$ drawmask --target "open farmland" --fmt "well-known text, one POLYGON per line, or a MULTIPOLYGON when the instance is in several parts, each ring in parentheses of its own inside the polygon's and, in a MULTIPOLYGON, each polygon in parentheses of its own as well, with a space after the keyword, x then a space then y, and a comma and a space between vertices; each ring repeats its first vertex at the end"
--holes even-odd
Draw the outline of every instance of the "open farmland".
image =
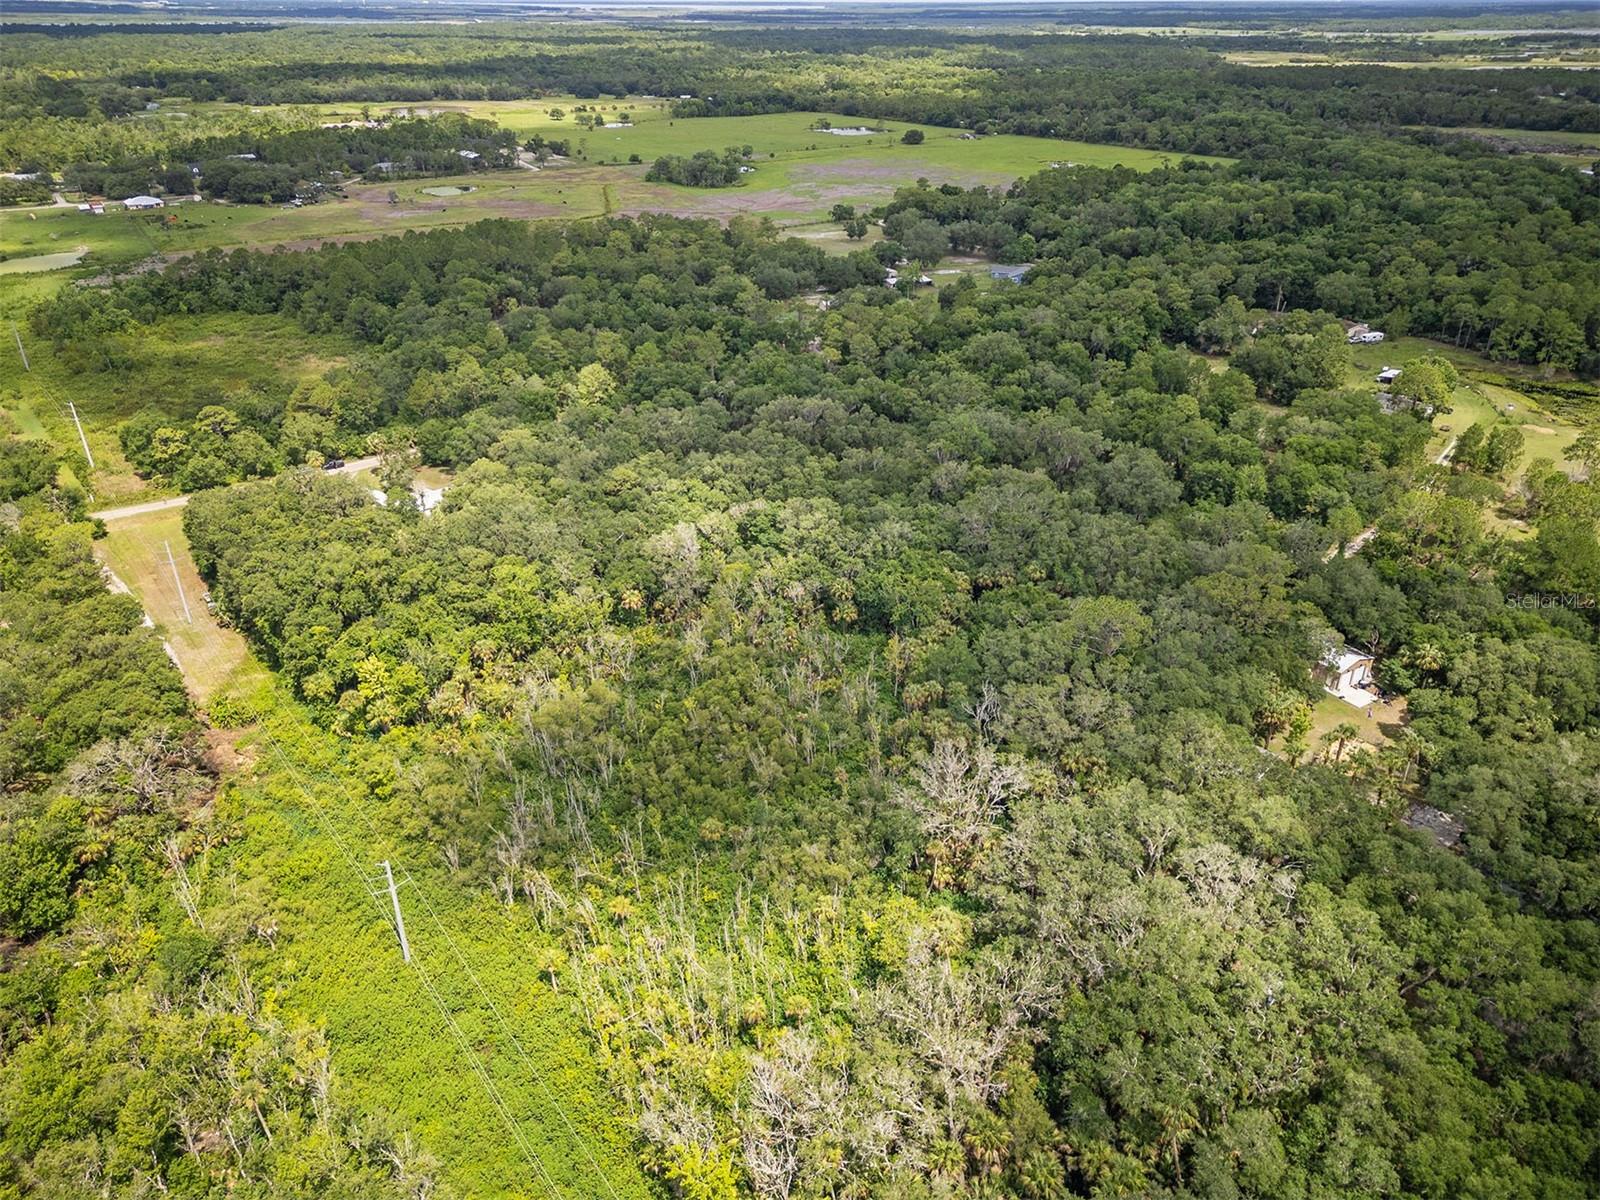
MULTIPOLYGON (((662 212, 724 220, 736 214, 768 215, 783 224, 817 220, 835 203, 882 203, 898 188, 924 177, 935 183, 999 186, 1061 163, 1148 171, 1188 158, 1225 163, 1221 158, 1004 134, 971 139, 962 130, 916 126, 926 133, 922 145, 902 145, 906 122, 873 122, 884 131, 864 136, 841 136, 813 128, 820 121, 839 128, 859 124, 859 118, 823 113, 672 119, 662 101, 607 101, 600 115, 610 121, 631 112, 634 123, 625 128, 581 130, 574 124, 574 106, 582 102, 561 98, 527 102, 323 107, 328 121, 357 119, 363 111, 456 112, 492 119, 524 138, 540 134, 573 142, 574 155, 533 170, 533 167, 466 175, 352 182, 345 195, 302 207, 176 202, 156 212, 79 213, 75 206, 37 208, 8 214, 0 231, 0 275, 7 261, 28 260, 27 273, 0 277, 0 300, 32 300, 75 274, 68 270, 37 274, 43 255, 63 268, 77 267, 76 276, 156 258, 170 260, 197 249, 286 245, 291 248, 506 217, 532 221, 662 212), (651 160, 663 155, 750 145, 754 169, 739 187, 718 190, 649 183, 643 177, 651 160)), ((228 106, 199 106, 213 113, 228 106)))

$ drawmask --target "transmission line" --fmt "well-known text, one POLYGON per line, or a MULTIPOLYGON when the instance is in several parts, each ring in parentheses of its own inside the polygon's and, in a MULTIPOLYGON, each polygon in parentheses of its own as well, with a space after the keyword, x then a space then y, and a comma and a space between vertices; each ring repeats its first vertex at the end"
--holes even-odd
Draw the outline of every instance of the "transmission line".
MULTIPOLYGON (((423 989, 438 1010, 444 1023, 482 1085, 487 1096, 545 1191, 557 1200, 564 1200, 564 1193, 555 1183, 510 1110, 503 1096, 448 1008, 429 974, 414 955, 412 961, 423 989)), ((267 727, 263 725, 261 731, 287 770, 316 822, 337 847, 350 870, 362 884, 382 916, 382 902, 360 865, 360 861, 307 787, 297 768, 267 727)))

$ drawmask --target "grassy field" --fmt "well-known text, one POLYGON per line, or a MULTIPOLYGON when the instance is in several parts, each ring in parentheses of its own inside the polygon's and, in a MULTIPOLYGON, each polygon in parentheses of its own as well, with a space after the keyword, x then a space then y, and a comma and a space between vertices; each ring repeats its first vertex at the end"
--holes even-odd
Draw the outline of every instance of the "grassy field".
POLYGON ((1407 69, 1480 69, 1489 70, 1535 68, 1581 69, 1600 69, 1600 50, 1567 51, 1545 55, 1507 56, 1498 50, 1442 56, 1422 60, 1377 58, 1364 56, 1354 47, 1347 50, 1330 52, 1245 50, 1223 52, 1220 56, 1226 61, 1240 65, 1267 67, 1290 66, 1380 66, 1407 69))
POLYGON ((182 424, 206 404, 242 388, 287 389, 340 363, 351 347, 341 336, 309 333, 292 320, 274 315, 223 314, 166 318, 138 329, 137 335, 113 338, 113 360, 57 352, 47 343, 30 335, 21 321, 16 322, 32 367, 24 371, 9 321, 0 333, 0 406, 26 434, 48 437, 63 450, 78 451, 78 439, 66 406, 75 403, 97 465, 89 485, 99 507, 135 502, 165 494, 137 476, 124 459, 116 436, 117 425, 138 411, 154 409, 182 424))
POLYGON ((265 672, 250 654, 242 636, 219 625, 204 602, 206 587, 194 569, 182 527, 182 508, 172 509, 108 522, 108 536, 96 543, 101 561, 137 596, 166 639, 198 704, 205 705, 224 688, 247 684, 265 678, 265 672), (168 546, 173 558, 169 565, 168 546))
POLYGON ((1525 438, 1524 450, 1510 476, 1513 483, 1534 459, 1543 457, 1569 467, 1578 465, 1566 455, 1580 431, 1577 426, 1540 406, 1531 396, 1514 386, 1519 376, 1526 374, 1528 369, 1491 361, 1475 352, 1420 338, 1397 337, 1375 346, 1352 346, 1351 384, 1377 389, 1373 376, 1384 367, 1403 365, 1407 360, 1423 355, 1439 355, 1451 361, 1461 374, 1461 383, 1452 395, 1452 412, 1435 417, 1429 452, 1438 453, 1463 430, 1475 423, 1505 421, 1519 426, 1525 438))
MULTIPOLYGON (((838 114, 796 113, 724 118, 673 119, 663 101, 607 102, 601 115, 611 122, 630 112, 634 120, 627 128, 582 130, 574 123, 576 100, 556 98, 539 102, 444 103, 417 107, 490 117, 525 138, 536 132, 574 141, 575 157, 543 167, 414 180, 351 184, 346 197, 300 208, 181 201, 156 212, 133 213, 114 208, 97 217, 70 206, 11 211, 0 222, 0 312, 19 312, 66 281, 159 255, 169 258, 209 247, 306 245, 470 222, 485 218, 568 219, 658 211, 721 219, 744 213, 767 214, 784 223, 815 222, 835 203, 876 204, 919 178, 965 185, 1002 185, 1060 163, 1154 169, 1181 157, 1142 149, 1043 138, 996 136, 964 141, 959 130, 923 126, 925 143, 913 147, 899 142, 906 123, 883 123, 883 132, 852 138, 813 129, 820 120, 847 127, 857 121, 838 114), (750 145, 755 169, 737 189, 696 189, 645 182, 646 165, 659 155, 750 145), (83 251, 77 267, 60 265, 83 251), (454 186, 461 194, 437 194, 454 186)), ((328 105, 321 110, 330 120, 359 117, 362 105, 328 105)), ((367 106, 377 115, 406 106, 367 106)))
POLYGON ((1600 132, 1582 132, 1473 127, 1406 126, 1411 129, 1426 130, 1440 134, 1467 136, 1487 141, 1499 148, 1533 154, 1579 169, 1592 167, 1600 157, 1600 132))
POLYGON ((1377 702, 1364 709, 1359 709, 1324 691, 1311 707, 1312 725, 1308 735, 1309 754, 1317 755, 1323 754, 1322 736, 1345 724, 1354 725, 1358 731, 1353 745, 1346 745, 1343 755, 1344 760, 1368 747, 1379 748, 1388 744, 1396 732, 1406 724, 1408 718, 1403 697, 1387 702, 1377 702))

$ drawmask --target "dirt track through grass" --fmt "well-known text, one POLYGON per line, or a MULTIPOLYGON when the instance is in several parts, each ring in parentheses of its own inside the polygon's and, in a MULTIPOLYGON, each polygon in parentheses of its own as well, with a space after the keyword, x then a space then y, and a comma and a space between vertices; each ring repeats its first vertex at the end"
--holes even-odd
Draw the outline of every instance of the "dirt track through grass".
POLYGON ((203 706, 224 687, 248 675, 265 672, 251 655, 242 635, 221 626, 204 603, 206 587, 194 567, 183 531, 181 509, 168 509, 108 523, 109 535, 96 544, 99 557, 138 599, 170 645, 192 695, 203 706), (177 581, 166 556, 169 543, 176 567, 177 581), (184 611, 183 599, 188 603, 188 619, 184 611))

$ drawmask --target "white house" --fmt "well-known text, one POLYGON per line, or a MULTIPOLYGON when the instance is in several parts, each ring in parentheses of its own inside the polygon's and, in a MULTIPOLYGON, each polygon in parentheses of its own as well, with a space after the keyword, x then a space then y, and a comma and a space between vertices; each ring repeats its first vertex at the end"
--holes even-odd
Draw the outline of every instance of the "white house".
POLYGON ((1325 690, 1355 707, 1364 708, 1379 699, 1374 687, 1373 671, 1374 661, 1372 655, 1337 644, 1327 650, 1320 663, 1320 673, 1325 690))
POLYGON ((125 209, 136 210, 158 209, 164 207, 164 201, 157 197, 146 195, 139 195, 127 198, 123 201, 125 209))

